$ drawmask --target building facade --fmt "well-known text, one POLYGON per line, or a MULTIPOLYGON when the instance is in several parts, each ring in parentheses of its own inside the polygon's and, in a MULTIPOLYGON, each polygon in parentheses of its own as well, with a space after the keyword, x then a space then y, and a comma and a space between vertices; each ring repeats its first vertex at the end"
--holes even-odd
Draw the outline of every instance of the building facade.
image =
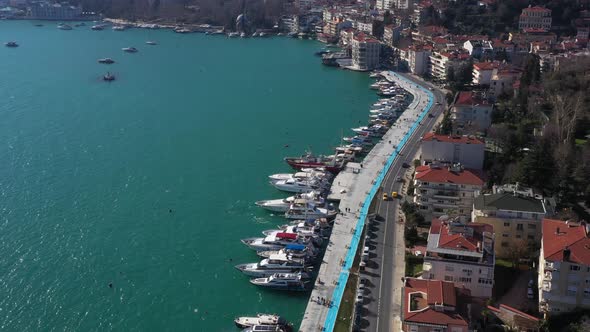
POLYGON ((552 19, 551 16, 551 10, 543 7, 535 6, 529 6, 528 8, 524 8, 519 18, 519 30, 536 29, 541 29, 548 32, 551 28, 552 19))
POLYGON ((495 256, 494 251, 494 238, 493 227, 487 224, 450 222, 438 219, 433 219, 428 238, 428 242, 423 265, 423 279, 437 279, 452 282, 458 287, 469 289, 473 297, 490 298, 492 294, 494 275, 495 256))
POLYGON ((485 100, 481 95, 471 91, 463 91, 459 93, 451 110, 451 118, 459 129, 460 134, 479 132, 484 132, 491 126, 491 116, 493 109, 493 105, 485 100))
POLYGON ((497 243, 495 247, 497 256, 501 258, 509 257, 514 250, 537 246, 540 244, 542 227, 541 222, 547 214, 549 202, 543 198, 527 192, 494 187, 494 194, 479 195, 475 197, 472 214, 472 221, 492 225, 496 235, 497 243))
POLYGON ((539 290, 539 311, 549 315, 572 311, 577 308, 590 309, 590 248, 589 225, 582 223, 565 222, 558 220, 544 219, 543 224, 543 238, 540 252, 538 280, 539 290))
POLYGON ((375 39, 363 33, 359 33, 352 38, 352 65, 356 70, 367 71, 376 68, 379 64, 379 57, 381 44, 375 39))
POLYGON ((454 136, 440 135, 433 133, 427 133, 421 140, 421 158, 423 162, 430 163, 440 162, 459 163, 467 168, 474 169, 482 169, 483 167, 485 144, 484 142, 472 136, 454 136))
POLYGON ((493 72, 495 68, 498 68, 499 63, 493 62, 482 62, 478 63, 473 63, 473 73, 472 71, 473 78, 473 83, 479 85, 484 85, 489 86, 491 82, 493 72))
POLYGON ((31 19, 46 20, 71 20, 80 19, 82 15, 82 8, 74 6, 62 5, 58 3, 53 4, 47 3, 33 3, 30 8, 30 15, 29 15, 31 19))
POLYGON ((431 218, 445 215, 470 216, 471 210, 475 193, 483 189, 484 181, 481 176, 474 171, 465 169, 460 165, 446 166, 439 164, 431 164, 417 167, 414 179, 414 202, 427 220, 431 218))
POLYGON ((428 68, 429 58, 431 54, 432 47, 427 45, 411 45, 408 49, 406 54, 407 58, 407 62, 409 70, 414 74, 419 75, 423 75, 428 72, 428 68))

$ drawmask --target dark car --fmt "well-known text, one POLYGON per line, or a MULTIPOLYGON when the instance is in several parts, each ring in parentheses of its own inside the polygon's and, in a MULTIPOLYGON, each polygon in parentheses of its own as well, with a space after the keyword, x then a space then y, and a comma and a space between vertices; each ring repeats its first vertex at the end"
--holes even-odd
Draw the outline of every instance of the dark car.
POLYGON ((411 166, 407 163, 405 161, 402 165, 403 168, 408 168, 411 166))

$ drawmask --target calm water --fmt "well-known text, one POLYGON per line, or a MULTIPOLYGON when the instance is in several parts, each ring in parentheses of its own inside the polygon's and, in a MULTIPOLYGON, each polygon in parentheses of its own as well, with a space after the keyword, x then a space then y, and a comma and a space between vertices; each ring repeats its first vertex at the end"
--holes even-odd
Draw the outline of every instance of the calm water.
POLYGON ((285 222, 253 206, 255 200, 287 196, 273 189, 265 180, 268 174, 289 170, 281 159, 287 155, 298 155, 311 146, 315 152, 328 152, 359 120, 366 121, 368 105, 377 98, 368 88, 368 75, 323 67, 313 53, 321 47, 318 43, 284 38, 256 39, 228 39, 221 36, 181 35, 166 31, 92 31, 87 27, 61 32, 49 21, 42 27, 34 27, 31 22, 0 21, 0 43, 15 39, 21 46, 15 49, 0 47, 0 327, 10 331, 236 331, 231 319, 236 315, 260 312, 279 312, 298 325, 305 308, 307 296, 273 292, 256 288, 232 266, 239 263, 258 261, 256 255, 238 241, 285 222), (99 79, 108 69, 117 75, 117 82, 105 83, 99 79), (112 57, 117 63, 110 66, 97 64, 97 58, 112 57), (123 54, 121 47, 137 46, 138 54, 123 54), (144 45, 147 39, 157 40, 159 46, 144 45))

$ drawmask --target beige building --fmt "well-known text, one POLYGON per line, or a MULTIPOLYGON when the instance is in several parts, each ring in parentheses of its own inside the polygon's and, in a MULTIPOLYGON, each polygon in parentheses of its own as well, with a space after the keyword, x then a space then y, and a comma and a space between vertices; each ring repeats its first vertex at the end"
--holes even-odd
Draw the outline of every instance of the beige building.
POLYGON ((485 142, 473 136, 455 136, 439 135, 431 132, 424 135, 421 140, 421 160, 426 163, 442 162, 453 163, 459 163, 467 168, 474 169, 483 169, 485 142))
POLYGON ((428 45, 411 45, 408 49, 406 53, 406 58, 409 70, 414 74, 419 75, 424 75, 428 70, 429 60, 430 54, 431 56, 432 47, 428 45))
POLYGON ((494 187, 494 194, 479 195, 475 197, 472 214, 472 221, 492 225, 496 236, 496 251, 497 257, 504 258, 509 257, 511 252, 517 249, 524 250, 530 246, 539 246, 541 238, 541 222, 546 215, 551 214, 552 209, 550 201, 539 196, 535 196, 531 191, 519 190, 517 186, 505 186, 503 187, 494 187))
POLYGON ((454 70, 458 69, 462 61, 469 59, 470 55, 466 53, 450 52, 435 52, 429 56, 429 74, 433 77, 442 80, 446 80, 450 67, 454 70))
POLYGON ((582 223, 565 222, 558 220, 544 219, 543 224, 543 237, 538 265, 539 271, 538 283, 539 289, 539 310, 547 315, 569 312, 577 308, 590 309, 590 239, 589 235, 590 225, 582 223))
POLYGON ((551 10, 543 7, 537 6, 533 7, 529 5, 529 7, 523 9, 521 14, 519 17, 519 30, 542 30, 547 31, 551 29, 552 18, 551 17, 551 10))
POLYGON ((481 132, 485 132, 491 125, 491 116, 493 109, 493 105, 486 100, 482 95, 471 91, 464 91, 459 92, 451 110, 451 118, 454 122, 457 134, 464 134, 481 132))
POLYGON ((466 216, 470 215, 475 193, 482 190, 484 183, 482 177, 473 170, 465 169, 460 165, 446 166, 439 164, 431 164, 417 167, 414 179, 414 202, 427 220, 433 217, 445 215, 466 216))
POLYGON ((474 223, 462 223, 433 219, 429 233, 428 242, 423 265, 423 279, 437 279, 452 282, 458 287, 469 289, 473 297, 491 298, 494 280, 494 269, 495 261, 493 228, 491 225, 474 223))

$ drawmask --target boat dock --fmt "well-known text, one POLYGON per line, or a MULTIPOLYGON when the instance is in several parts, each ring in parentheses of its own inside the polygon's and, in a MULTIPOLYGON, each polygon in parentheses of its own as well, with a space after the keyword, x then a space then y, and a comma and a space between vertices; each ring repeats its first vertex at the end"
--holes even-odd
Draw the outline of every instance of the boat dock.
POLYGON ((299 331, 333 331, 342 297, 348 278, 348 274, 354 259, 367 216, 369 205, 378 190, 389 168, 403 148, 406 142, 431 108, 434 100, 431 92, 392 72, 383 72, 382 75, 389 81, 394 82, 415 96, 412 102, 383 137, 381 141, 375 145, 361 163, 348 163, 345 169, 341 171, 333 181, 328 200, 340 202, 339 208, 341 212, 335 219, 331 237, 304 315, 299 331))

